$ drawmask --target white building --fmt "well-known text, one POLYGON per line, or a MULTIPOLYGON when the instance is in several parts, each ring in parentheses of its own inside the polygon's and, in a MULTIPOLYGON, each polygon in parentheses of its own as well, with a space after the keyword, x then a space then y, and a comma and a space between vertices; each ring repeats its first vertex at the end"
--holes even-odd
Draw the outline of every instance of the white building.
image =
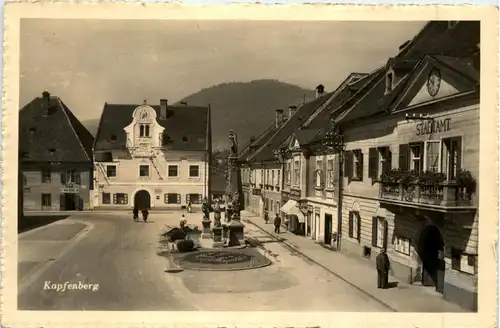
POLYGON ((102 208, 129 209, 137 203, 140 208, 181 209, 191 202, 194 208, 201 206, 202 200, 210 194, 210 168, 211 138, 210 107, 178 106, 168 106, 167 100, 162 99, 159 106, 146 104, 138 105, 105 104, 100 120, 94 147, 94 163, 95 191, 93 197, 94 207, 102 208))

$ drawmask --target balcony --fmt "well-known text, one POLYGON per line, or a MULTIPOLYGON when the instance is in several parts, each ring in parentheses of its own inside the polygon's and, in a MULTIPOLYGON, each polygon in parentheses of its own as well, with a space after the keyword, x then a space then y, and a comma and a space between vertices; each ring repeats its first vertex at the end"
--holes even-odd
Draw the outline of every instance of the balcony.
POLYGON ((444 212, 455 211, 464 211, 475 210, 477 206, 473 203, 472 196, 471 187, 466 187, 463 183, 455 181, 440 181, 437 179, 430 183, 429 180, 419 179, 414 180, 407 177, 401 178, 387 178, 387 176, 380 181, 379 197, 382 204, 410 207, 424 207, 444 212))

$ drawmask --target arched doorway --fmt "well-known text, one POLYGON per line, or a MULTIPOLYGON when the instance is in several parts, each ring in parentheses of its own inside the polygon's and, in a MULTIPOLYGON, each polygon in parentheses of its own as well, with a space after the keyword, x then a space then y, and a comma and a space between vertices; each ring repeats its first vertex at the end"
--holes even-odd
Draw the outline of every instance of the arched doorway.
POLYGON ((134 206, 138 206, 139 210, 146 208, 149 209, 151 208, 151 197, 148 191, 144 190, 141 190, 137 191, 134 197, 134 206))
POLYGON ((444 271, 445 267, 444 256, 444 242, 441 234, 438 228, 434 225, 428 225, 423 230, 420 236, 419 243, 419 253, 422 263, 422 284, 425 286, 434 286, 438 292, 442 293, 444 284, 444 271))

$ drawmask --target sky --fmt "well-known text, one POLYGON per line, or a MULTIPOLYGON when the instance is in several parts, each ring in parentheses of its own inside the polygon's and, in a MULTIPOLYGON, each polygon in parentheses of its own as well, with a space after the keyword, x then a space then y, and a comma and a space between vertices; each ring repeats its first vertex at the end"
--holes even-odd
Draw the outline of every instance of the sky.
POLYGON ((274 79, 311 89, 321 83, 329 91, 333 90, 352 72, 371 72, 397 53, 400 45, 414 36, 426 22, 358 22, 256 21, 116 20, 22 19, 21 24, 20 67, 20 102, 21 108, 45 90, 62 99, 80 120, 98 119, 105 102, 139 104, 146 100, 151 104, 158 104, 160 98, 166 98, 173 103, 204 88, 227 82, 242 82, 260 79, 274 79))

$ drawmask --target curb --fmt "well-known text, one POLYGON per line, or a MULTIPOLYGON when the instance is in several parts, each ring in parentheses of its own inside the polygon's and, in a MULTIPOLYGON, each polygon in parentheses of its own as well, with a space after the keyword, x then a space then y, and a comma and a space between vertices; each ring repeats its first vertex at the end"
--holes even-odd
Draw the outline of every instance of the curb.
POLYGON ((393 312, 399 312, 390 305, 374 296, 343 277, 338 274, 310 257, 299 249, 294 245, 288 241, 282 240, 273 234, 264 229, 250 220, 248 219, 242 219, 245 221, 253 225, 276 240, 281 240, 281 242, 294 251, 300 254, 309 260, 335 276, 348 284, 365 295, 381 304, 388 309, 393 312))

